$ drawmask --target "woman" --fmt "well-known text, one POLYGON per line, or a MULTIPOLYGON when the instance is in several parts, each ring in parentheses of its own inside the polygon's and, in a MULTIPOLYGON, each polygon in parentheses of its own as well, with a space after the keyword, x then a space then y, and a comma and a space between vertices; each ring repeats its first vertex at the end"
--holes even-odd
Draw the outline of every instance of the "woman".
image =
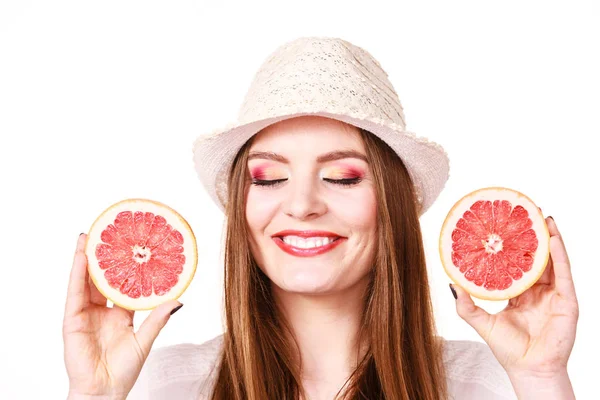
POLYGON ((467 292, 451 285, 459 315, 476 329, 488 346, 476 342, 446 341, 436 336, 418 217, 434 202, 449 176, 447 156, 440 146, 406 131, 401 105, 383 69, 368 52, 338 38, 299 38, 280 47, 267 60, 256 75, 240 111, 239 121, 198 140, 195 146, 196 167, 205 188, 226 213, 225 278, 226 333, 202 345, 177 345, 149 352, 156 337, 180 303, 172 300, 156 308, 135 334, 132 328, 133 313, 113 306, 112 310, 87 277, 83 252, 84 234, 80 237, 71 277, 64 321, 65 360, 70 380, 70 398, 194 399, 495 399, 518 398, 574 399, 566 367, 574 341, 578 307, 566 252, 553 219, 546 219, 551 235, 551 261, 537 284, 512 301, 504 311, 492 316, 475 306, 467 292))

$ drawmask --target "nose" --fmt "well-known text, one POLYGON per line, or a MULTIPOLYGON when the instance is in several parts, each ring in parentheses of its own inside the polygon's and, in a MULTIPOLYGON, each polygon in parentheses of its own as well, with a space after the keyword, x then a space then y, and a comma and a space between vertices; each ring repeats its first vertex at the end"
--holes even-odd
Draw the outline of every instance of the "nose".
POLYGON ((316 183, 308 179, 290 181, 289 190, 283 208, 286 215, 299 220, 311 220, 324 214, 327 210, 327 206, 321 194, 320 189, 316 183))

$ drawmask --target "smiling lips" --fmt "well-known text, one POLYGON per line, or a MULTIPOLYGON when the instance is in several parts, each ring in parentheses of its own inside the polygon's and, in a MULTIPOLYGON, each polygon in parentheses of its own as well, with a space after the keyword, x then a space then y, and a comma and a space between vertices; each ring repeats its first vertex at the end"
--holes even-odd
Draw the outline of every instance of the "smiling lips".
POLYGON ((319 255, 331 250, 340 244, 345 238, 330 232, 322 231, 301 231, 288 230, 279 232, 272 236, 276 244, 285 252, 292 255, 302 257, 309 257, 319 255))

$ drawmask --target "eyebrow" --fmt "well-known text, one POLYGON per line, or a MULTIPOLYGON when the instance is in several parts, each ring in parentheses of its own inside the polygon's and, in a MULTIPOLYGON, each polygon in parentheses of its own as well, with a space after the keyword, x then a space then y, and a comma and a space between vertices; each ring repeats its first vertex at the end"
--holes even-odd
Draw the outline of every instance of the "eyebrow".
MULTIPOLYGON (((368 161, 365 155, 357 151, 353 150, 344 150, 342 151, 334 151, 326 153, 321 155, 317 158, 317 162, 322 163, 341 159, 350 158, 356 158, 368 163, 368 161)), ((266 159, 275 161, 283 163, 290 163, 285 157, 273 152, 260 152, 251 152, 248 157, 248 160, 257 159, 266 159)))

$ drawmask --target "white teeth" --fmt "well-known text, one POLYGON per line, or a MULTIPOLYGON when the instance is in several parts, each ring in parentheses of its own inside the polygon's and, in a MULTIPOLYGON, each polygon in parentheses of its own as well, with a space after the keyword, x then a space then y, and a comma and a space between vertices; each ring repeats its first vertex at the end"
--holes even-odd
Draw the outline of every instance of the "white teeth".
POLYGON ((334 238, 324 237, 304 238, 293 236, 284 236, 283 241, 287 244, 296 247, 305 249, 325 246, 325 245, 329 244, 335 240, 334 238))

